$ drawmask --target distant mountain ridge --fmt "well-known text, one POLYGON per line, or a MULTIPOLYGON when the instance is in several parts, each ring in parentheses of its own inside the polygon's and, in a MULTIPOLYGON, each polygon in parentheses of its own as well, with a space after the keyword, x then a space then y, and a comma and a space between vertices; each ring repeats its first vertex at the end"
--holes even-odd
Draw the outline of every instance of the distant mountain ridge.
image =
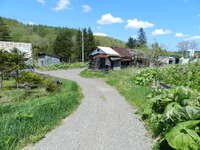
MULTIPOLYGON (((12 19, 1 17, 6 24, 7 24, 10 31, 11 39, 11 41, 20 42, 29 42, 33 44, 34 45, 42 45, 43 47, 47 47, 47 50, 49 44, 51 45, 55 39, 57 35, 62 29, 66 29, 70 31, 71 31, 74 36, 77 34, 78 30, 78 29, 71 28, 65 27, 56 27, 44 25, 34 25, 24 24, 14 19, 12 19)), ((106 46, 110 46, 124 47, 126 46, 125 42, 122 41, 111 37, 95 36, 95 38, 97 45, 106 46)))

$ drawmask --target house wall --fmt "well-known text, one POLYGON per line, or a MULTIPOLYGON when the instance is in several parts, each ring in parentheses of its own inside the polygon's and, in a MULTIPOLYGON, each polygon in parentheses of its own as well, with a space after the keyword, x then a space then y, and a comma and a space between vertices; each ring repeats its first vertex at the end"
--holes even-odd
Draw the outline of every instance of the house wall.
POLYGON ((3 49, 7 51, 12 50, 10 49, 16 48, 20 50, 21 52, 25 52, 27 54, 26 56, 27 58, 31 58, 32 56, 32 49, 31 51, 32 47, 32 44, 30 43, 13 42, 1 41, 0 42, 0 49, 3 49))
POLYGON ((46 66, 55 64, 59 64, 60 63, 60 59, 55 57, 47 56, 43 57, 38 58, 38 66, 46 66))

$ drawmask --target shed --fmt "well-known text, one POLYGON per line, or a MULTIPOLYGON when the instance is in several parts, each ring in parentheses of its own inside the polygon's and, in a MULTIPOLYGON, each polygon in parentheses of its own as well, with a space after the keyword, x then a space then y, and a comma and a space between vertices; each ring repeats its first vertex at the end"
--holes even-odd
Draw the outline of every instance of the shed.
POLYGON ((124 48, 112 47, 114 51, 115 50, 120 56, 121 60, 120 59, 121 63, 121 66, 122 68, 130 66, 134 65, 133 64, 134 51, 133 50, 128 48, 124 48))
POLYGON ((113 49, 110 47, 97 46, 95 50, 90 54, 90 63, 89 67, 92 69, 101 70, 109 70, 111 69, 116 70, 121 68, 121 64, 120 59, 121 59, 119 53, 118 53, 113 49))
POLYGON ((54 56, 49 54, 43 53, 38 53, 37 57, 38 56, 37 62, 39 67, 40 66, 47 66, 55 64, 59 64, 60 62, 60 58, 58 56, 54 56))

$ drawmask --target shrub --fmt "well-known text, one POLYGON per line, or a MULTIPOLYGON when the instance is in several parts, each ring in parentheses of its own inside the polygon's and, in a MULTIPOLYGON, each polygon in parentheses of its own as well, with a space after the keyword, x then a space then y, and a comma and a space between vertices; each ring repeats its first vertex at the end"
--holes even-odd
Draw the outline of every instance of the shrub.
POLYGON ((43 84, 44 82, 44 77, 35 73, 29 72, 22 72, 20 75, 19 79, 19 83, 25 83, 25 82, 33 84, 43 84))
POLYGON ((51 93, 56 91, 59 87, 59 85, 55 82, 51 82, 47 84, 46 91, 51 92, 51 93))

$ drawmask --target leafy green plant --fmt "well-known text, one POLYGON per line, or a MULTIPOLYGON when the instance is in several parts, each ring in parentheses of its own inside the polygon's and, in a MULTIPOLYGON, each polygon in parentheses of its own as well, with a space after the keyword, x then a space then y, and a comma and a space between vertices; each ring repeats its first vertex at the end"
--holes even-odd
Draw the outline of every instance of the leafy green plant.
POLYGON ((177 150, 199 150, 200 148, 200 137, 195 131, 195 127, 199 126, 200 120, 195 120, 197 121, 189 121, 181 123, 180 123, 173 128, 167 133, 165 137, 168 142, 170 146, 177 150))

